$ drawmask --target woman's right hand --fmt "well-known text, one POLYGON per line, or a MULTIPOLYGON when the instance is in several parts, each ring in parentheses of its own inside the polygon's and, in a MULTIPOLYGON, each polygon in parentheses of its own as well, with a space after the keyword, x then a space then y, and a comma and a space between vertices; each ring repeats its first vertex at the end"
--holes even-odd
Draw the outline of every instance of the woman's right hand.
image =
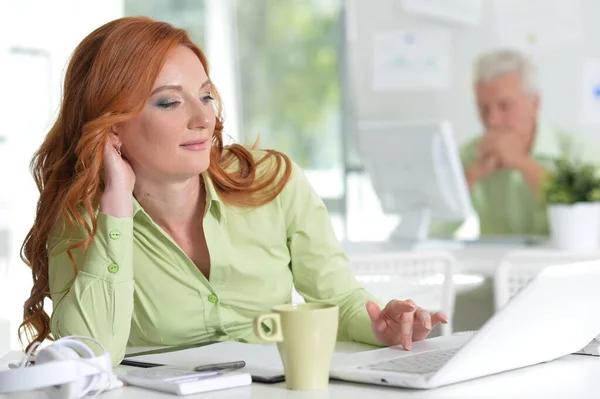
POLYGON ((104 176, 105 188, 100 201, 100 208, 101 212, 114 217, 128 217, 133 215, 133 199, 132 195, 135 182, 135 174, 129 162, 123 156, 119 154, 115 148, 118 144, 115 136, 111 134, 110 140, 107 140, 104 147, 104 176))
POLYGON ((113 134, 111 134, 111 139, 106 141, 104 151, 104 178, 106 189, 107 191, 112 190, 122 191, 132 193, 135 182, 135 175, 131 166, 125 158, 117 152, 116 147, 118 147, 117 141, 113 134))

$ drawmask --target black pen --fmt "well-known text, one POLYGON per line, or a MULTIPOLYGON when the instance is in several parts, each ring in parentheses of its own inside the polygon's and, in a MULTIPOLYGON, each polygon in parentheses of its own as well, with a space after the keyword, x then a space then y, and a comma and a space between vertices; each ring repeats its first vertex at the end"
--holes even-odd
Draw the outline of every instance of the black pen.
POLYGON ((124 359, 123 361, 122 359, 121 365, 134 366, 134 367, 149 368, 154 367, 163 366, 163 364, 150 363, 132 360, 128 359, 124 359))
POLYGON ((233 362, 229 362, 212 364, 202 365, 195 367, 193 371, 204 372, 211 372, 228 370, 235 370, 239 369, 244 368, 246 364, 245 361, 235 361, 233 362))

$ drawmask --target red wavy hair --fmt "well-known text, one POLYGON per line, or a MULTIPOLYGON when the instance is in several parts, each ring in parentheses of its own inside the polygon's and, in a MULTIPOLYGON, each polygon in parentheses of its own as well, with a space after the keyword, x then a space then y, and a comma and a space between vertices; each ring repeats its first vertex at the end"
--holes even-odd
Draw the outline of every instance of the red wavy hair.
MULTIPOLYGON (((33 283, 30 296, 25 302, 23 320, 19 328, 19 337, 27 336, 28 349, 36 342, 51 339, 50 318, 43 308, 44 299, 50 296, 48 278, 48 240, 51 229, 62 219, 63 229, 83 227, 88 234, 85 240, 73 244, 67 249, 75 274, 78 268, 70 251, 77 248, 87 249, 96 233, 96 211, 104 186, 102 178, 103 148, 113 125, 132 119, 141 112, 150 94, 155 81, 171 50, 180 45, 188 47, 197 55, 209 76, 208 62, 202 50, 193 44, 185 30, 178 29, 169 24, 142 17, 129 17, 111 21, 92 32, 78 46, 72 55, 66 72, 61 107, 56 121, 32 159, 31 169, 40 194, 34 223, 24 241, 21 251, 22 260, 31 268, 33 283), (91 217, 91 226, 84 220, 91 217)), ((291 162, 285 154, 267 149, 266 156, 257 161, 246 147, 236 144, 224 147, 222 133, 223 129, 222 106, 217 91, 213 88, 217 113, 208 172, 222 200, 244 206, 258 206, 271 201, 282 191, 291 174, 291 162), (274 168, 268 168, 266 173, 256 173, 258 165, 268 159, 274 159, 274 168), (240 166, 232 172, 228 169, 235 161, 240 166)))

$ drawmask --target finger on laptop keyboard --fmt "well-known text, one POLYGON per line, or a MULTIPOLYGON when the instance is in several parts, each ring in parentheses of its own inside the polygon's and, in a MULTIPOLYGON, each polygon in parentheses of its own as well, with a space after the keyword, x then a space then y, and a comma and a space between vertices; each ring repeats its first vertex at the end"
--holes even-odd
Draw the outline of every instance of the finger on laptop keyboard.
POLYGON ((422 308, 418 308, 415 313, 416 318, 423 327, 428 330, 431 330, 432 326, 432 321, 430 313, 426 310, 422 308))
POLYGON ((400 333, 402 346, 407 350, 410 350, 412 347, 412 339, 414 319, 414 312, 407 312, 402 315, 400 325, 400 333))
POLYGON ((435 312, 437 313, 433 313, 431 316, 432 325, 434 326, 440 322, 444 324, 448 323, 448 317, 442 312, 435 312))

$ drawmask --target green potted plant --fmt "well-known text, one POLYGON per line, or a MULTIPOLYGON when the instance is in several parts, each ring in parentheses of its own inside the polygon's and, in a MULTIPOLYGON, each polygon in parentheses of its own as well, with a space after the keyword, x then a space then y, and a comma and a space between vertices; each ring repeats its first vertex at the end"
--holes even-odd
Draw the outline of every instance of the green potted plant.
POLYGON ((596 165, 574 161, 567 158, 555 159, 551 169, 547 171, 542 187, 542 195, 547 205, 550 234, 555 245, 558 249, 575 251, 580 250, 590 250, 598 248, 600 241, 600 175, 596 165))

